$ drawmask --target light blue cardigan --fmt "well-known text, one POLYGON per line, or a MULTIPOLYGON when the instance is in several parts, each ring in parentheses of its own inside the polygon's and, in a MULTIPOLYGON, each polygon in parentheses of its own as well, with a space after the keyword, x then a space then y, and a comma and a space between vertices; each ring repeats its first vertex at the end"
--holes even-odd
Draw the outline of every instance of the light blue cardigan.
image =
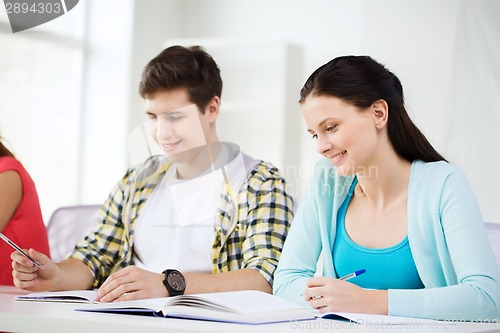
MULTIPOLYGON (((499 273, 478 206, 464 175, 457 167, 445 162, 426 163, 421 161, 414 161, 411 167, 408 194, 408 238, 417 269, 425 289, 413 290, 388 290, 388 307, 390 315, 452 320, 496 320, 500 318, 499 308, 500 300, 499 273)), ((287 238, 275 275, 274 294, 307 306, 302 296, 307 280, 315 274, 317 261, 323 248, 323 276, 337 277, 333 267, 332 250, 334 245, 337 213, 355 176, 338 176, 330 161, 323 159, 317 163, 314 176, 302 200, 287 238)))

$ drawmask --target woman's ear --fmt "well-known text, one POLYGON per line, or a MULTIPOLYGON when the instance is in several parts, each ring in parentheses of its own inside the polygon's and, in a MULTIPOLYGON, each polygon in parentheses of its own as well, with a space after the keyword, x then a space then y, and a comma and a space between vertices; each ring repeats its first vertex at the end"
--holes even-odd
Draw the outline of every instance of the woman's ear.
POLYGON ((389 115, 389 111, 387 102, 385 100, 381 99, 374 102, 371 107, 373 114, 375 126, 379 129, 383 128, 387 123, 389 115))

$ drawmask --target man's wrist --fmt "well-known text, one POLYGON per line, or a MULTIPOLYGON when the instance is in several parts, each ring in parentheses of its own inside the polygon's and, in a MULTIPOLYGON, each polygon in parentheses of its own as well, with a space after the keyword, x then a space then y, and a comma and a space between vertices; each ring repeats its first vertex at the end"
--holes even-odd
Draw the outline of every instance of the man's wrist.
POLYGON ((181 272, 177 270, 173 269, 167 269, 162 272, 164 275, 163 285, 164 285, 169 295, 170 296, 174 296, 183 295, 185 291, 186 287, 186 282, 185 278, 181 272))

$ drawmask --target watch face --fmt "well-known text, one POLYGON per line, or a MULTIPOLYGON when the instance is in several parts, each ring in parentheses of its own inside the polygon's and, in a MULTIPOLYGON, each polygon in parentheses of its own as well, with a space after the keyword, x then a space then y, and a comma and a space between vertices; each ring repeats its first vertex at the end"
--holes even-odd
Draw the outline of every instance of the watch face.
POLYGON ((183 291, 185 288, 185 280, 183 276, 179 273, 175 271, 169 273, 168 278, 167 276, 168 283, 174 290, 179 291, 183 291))

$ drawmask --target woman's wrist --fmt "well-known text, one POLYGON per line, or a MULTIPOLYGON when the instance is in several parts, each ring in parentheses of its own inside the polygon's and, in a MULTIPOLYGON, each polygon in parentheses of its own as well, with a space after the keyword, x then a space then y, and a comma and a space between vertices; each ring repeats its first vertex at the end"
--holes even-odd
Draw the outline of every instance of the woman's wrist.
POLYGON ((368 307, 366 312, 368 313, 377 314, 388 315, 388 290, 367 290, 368 295, 366 304, 368 307))

